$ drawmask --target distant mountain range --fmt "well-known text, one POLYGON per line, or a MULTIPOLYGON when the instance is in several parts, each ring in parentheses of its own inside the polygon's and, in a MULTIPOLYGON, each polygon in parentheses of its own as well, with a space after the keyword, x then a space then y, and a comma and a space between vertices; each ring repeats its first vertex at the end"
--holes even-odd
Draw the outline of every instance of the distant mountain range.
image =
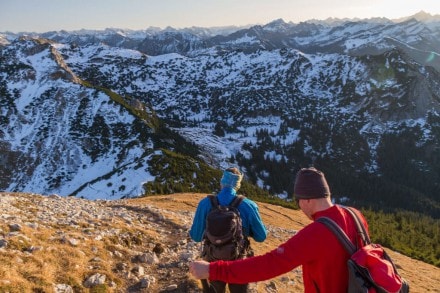
POLYGON ((0 33, 0 190, 83 196, 87 198, 116 198, 182 190, 208 192, 197 183, 208 172, 199 164, 206 164, 216 169, 236 164, 244 170, 248 181, 273 194, 284 198, 292 194, 294 174, 302 167, 313 165, 324 170, 332 186, 335 200, 358 205, 423 211, 438 218, 440 213, 440 17, 421 12, 413 16, 399 20, 378 19, 309 21, 297 24, 276 20, 267 24, 240 28, 149 29, 142 31, 119 30, 33 33, 20 34, 0 33), (189 166, 172 164, 183 155, 189 166))

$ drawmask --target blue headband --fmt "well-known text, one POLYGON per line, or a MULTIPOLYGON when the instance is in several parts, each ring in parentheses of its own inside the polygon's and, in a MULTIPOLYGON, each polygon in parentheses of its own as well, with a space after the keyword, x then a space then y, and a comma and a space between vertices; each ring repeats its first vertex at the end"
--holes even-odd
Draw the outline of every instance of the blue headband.
POLYGON ((220 182, 223 187, 229 187, 234 189, 237 190, 239 189, 241 185, 242 175, 236 174, 233 173, 228 171, 224 171, 223 176, 220 182))

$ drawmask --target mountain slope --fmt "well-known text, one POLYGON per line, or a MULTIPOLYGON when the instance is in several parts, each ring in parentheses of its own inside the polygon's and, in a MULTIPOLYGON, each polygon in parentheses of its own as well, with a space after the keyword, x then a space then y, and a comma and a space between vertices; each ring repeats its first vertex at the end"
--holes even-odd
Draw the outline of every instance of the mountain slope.
POLYGON ((422 21, 416 17, 397 23, 384 19, 331 21, 294 24, 276 20, 266 25, 240 29, 228 34, 214 35, 202 30, 173 30, 123 33, 117 29, 91 33, 52 32, 43 35, 50 40, 37 36, 16 38, 0 48, 1 145, 0 189, 83 196, 91 198, 116 198, 177 191, 210 191, 207 185, 214 184, 214 169, 236 164, 244 171, 249 181, 274 195, 287 198, 293 191, 293 178, 299 168, 312 165, 324 170, 332 184, 336 201, 383 209, 405 209, 423 212, 437 218, 440 214, 440 124, 439 21, 434 16, 422 21), (177 166, 180 159, 167 150, 183 156, 189 165, 177 166), (156 52, 142 51, 140 44, 155 48, 156 52))
POLYGON ((12 168, 2 168, 2 185, 4 189, 25 190, 46 193, 51 191, 66 195, 84 192, 99 198, 115 197, 119 198, 125 194, 140 194, 141 181, 151 177, 146 169, 135 167, 141 165, 146 166, 148 157, 153 153, 152 134, 155 130, 154 113, 139 101, 125 101, 120 97, 108 91, 86 86, 68 67, 59 53, 51 43, 43 40, 21 40, 17 45, 20 53, 3 49, 1 58, 2 86, 2 129, 1 134, 3 145, 2 159, 6 166, 16 166, 12 168), (22 52, 26 57, 19 56, 22 52))
MULTIPOLYGON (((191 259, 197 258, 200 251, 199 245, 188 239, 188 233, 197 204, 204 194, 177 194, 136 199, 114 200, 109 201, 101 200, 93 201, 70 197, 44 196, 33 194, 0 193, 0 207, 8 212, 0 216, 1 237, 0 288, 10 292, 51 291, 55 288, 67 290, 70 286, 75 292, 89 292, 85 290, 99 290, 107 292, 201 292, 199 283, 191 278, 188 273, 187 263, 191 259)), ((274 248, 310 222, 301 212, 265 203, 258 203, 262 217, 269 231, 268 239, 262 243, 252 243, 256 253, 260 254, 274 248)), ((403 277, 410 282, 411 292, 436 292, 440 274, 440 269, 412 259, 387 249, 403 277)), ((253 292, 303 292, 300 267, 288 273, 272 280, 252 284, 253 292)))
MULTIPOLYGON (((388 134, 396 135, 395 140, 401 140, 404 128, 414 133, 415 140, 410 142, 422 153, 431 148, 438 148, 437 123, 440 104, 439 73, 429 67, 423 67, 397 49, 375 56, 354 57, 340 54, 322 55, 305 54, 299 51, 286 49, 269 51, 263 50, 251 53, 236 51, 190 57, 173 54, 134 60, 113 58, 109 48, 88 47, 88 55, 77 49, 73 51, 66 47, 61 47, 60 51, 69 57, 67 63, 82 79, 97 81, 123 95, 129 95, 152 104, 159 116, 186 137, 203 148, 216 150, 210 152, 211 159, 219 152, 220 166, 236 161, 251 172, 252 181, 278 194, 290 194, 292 186, 290 182, 298 166, 315 163, 332 173, 335 168, 347 174, 355 172, 357 177, 388 172, 382 168, 387 162, 381 161, 379 154, 392 152, 383 143, 383 137, 388 134), (272 176, 281 176, 281 184, 264 174, 272 174, 270 165, 277 165, 287 172, 272 176), (220 143, 207 145, 203 143, 208 131, 220 143), (90 65, 84 68, 84 64, 91 61, 90 65), (100 68, 96 72, 90 68, 100 68), (434 123, 427 123, 430 118, 434 123)), ((435 154, 431 159, 416 156, 405 152, 410 168, 424 172, 429 169, 432 183, 439 177, 438 166, 430 163, 439 160, 435 154), (421 171, 420 165, 428 166, 421 171)), ((435 200, 438 187, 433 186, 426 196, 435 200)), ((358 200, 363 198, 369 191, 358 195, 358 200)), ((419 188, 414 183, 411 188, 419 188)))

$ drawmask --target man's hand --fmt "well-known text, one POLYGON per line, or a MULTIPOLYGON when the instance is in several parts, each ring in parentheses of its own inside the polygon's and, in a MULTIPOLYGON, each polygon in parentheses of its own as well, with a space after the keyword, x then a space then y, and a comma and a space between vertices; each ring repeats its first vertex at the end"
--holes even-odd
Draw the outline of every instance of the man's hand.
POLYGON ((189 270, 192 275, 197 279, 209 279, 209 262, 203 261, 195 261, 189 264, 189 270))

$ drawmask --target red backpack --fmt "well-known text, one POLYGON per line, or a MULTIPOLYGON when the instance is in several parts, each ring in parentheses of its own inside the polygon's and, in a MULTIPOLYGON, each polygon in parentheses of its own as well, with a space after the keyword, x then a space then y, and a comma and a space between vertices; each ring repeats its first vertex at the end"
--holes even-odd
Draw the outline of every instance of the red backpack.
POLYGON ((399 274, 392 260, 380 244, 372 244, 365 227, 356 213, 348 207, 344 207, 350 214, 355 222, 358 234, 362 240, 361 247, 358 247, 352 243, 344 231, 334 221, 329 218, 325 217, 318 218, 317 221, 327 226, 333 232, 344 247, 351 256, 347 261, 349 276, 348 293, 409 293, 409 284, 399 274))

